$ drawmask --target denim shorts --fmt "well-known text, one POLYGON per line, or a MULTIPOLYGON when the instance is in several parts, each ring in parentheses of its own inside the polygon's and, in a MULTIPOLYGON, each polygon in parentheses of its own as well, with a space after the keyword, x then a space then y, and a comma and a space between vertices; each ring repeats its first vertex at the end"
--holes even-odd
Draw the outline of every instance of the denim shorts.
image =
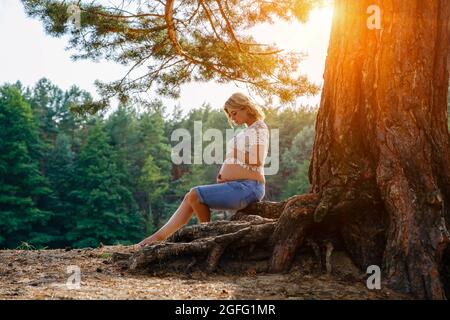
POLYGON ((245 208, 251 203, 261 201, 265 193, 265 186, 263 183, 253 180, 235 180, 223 183, 199 186, 192 188, 195 189, 200 200, 200 202, 206 205, 211 209, 224 210, 239 210, 245 208))

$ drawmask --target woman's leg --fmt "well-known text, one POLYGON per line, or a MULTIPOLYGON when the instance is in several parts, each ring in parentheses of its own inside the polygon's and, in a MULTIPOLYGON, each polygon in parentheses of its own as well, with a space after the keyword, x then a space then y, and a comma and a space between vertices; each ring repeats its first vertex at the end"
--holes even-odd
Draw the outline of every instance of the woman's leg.
POLYGON ((209 222, 210 220, 210 210, 208 206, 200 202, 200 200, 196 191, 197 190, 191 189, 189 193, 188 194, 189 202, 194 212, 195 212, 200 223, 209 222))
POLYGON ((193 212, 192 208, 189 203, 187 194, 178 208, 166 224, 162 227, 156 232, 139 243, 141 246, 160 241, 164 240, 181 227, 188 222, 193 212))
POLYGON ((160 241, 164 240, 175 232, 187 223, 190 219, 194 210, 197 214, 197 216, 200 222, 208 222, 210 219, 210 212, 209 208, 205 205, 200 203, 196 191, 192 188, 189 193, 187 193, 182 202, 176 211, 165 225, 155 233, 149 237, 140 242, 139 245, 146 245, 151 243, 160 241))

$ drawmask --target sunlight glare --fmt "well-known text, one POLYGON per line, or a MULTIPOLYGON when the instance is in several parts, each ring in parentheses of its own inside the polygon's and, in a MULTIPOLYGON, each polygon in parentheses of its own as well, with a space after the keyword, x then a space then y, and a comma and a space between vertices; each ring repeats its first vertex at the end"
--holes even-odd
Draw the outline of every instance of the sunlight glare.
MULTIPOLYGON (((333 6, 329 2, 328 5, 312 10, 306 23, 294 22, 289 23, 280 21, 272 25, 266 24, 257 26, 252 30, 252 34, 258 42, 275 44, 280 49, 290 52, 302 53, 306 55, 304 60, 299 64, 299 72, 307 75, 310 80, 318 85, 322 85, 323 81, 323 75, 329 40, 333 15, 333 6)), ((311 105, 317 105, 320 100, 320 94, 314 97, 304 97, 300 98, 299 102, 311 105)))

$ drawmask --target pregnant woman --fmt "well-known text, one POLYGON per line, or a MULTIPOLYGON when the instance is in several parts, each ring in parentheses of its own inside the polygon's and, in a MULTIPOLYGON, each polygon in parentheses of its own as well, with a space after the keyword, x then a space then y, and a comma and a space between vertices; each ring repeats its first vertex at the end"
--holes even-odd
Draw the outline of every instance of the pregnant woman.
POLYGON ((264 112, 245 95, 241 93, 235 93, 225 103, 224 110, 231 126, 236 125, 246 125, 245 129, 228 141, 225 160, 217 176, 216 184, 198 186, 191 189, 185 196, 182 202, 176 211, 165 225, 152 235, 139 243, 140 246, 164 240, 187 223, 194 212, 201 223, 210 221, 210 209, 234 210, 236 211, 244 208, 253 202, 261 201, 265 193, 264 163, 268 150, 268 128, 264 121, 264 112))

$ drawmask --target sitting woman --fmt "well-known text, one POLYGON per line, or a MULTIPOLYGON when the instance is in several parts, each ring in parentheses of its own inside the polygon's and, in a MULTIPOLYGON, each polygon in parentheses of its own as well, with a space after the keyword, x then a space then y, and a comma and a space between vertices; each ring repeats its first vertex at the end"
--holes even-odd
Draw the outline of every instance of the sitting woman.
POLYGON ((176 211, 166 224, 155 233, 139 243, 140 246, 164 240, 187 223, 195 211, 199 222, 210 222, 210 209, 233 210, 237 211, 244 208, 253 202, 261 201, 265 193, 264 163, 268 150, 268 129, 264 121, 264 112, 245 95, 241 93, 235 93, 225 103, 224 110, 231 126, 245 124, 246 128, 228 142, 225 160, 217 176, 217 184, 205 185, 194 187, 185 195, 184 199, 176 211))

